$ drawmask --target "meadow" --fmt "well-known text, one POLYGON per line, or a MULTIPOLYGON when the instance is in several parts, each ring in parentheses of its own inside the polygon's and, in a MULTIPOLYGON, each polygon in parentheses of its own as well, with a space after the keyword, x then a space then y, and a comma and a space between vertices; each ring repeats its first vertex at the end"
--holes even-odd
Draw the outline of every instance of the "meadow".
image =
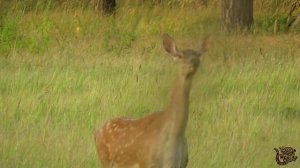
MULTIPOLYGON (((297 31, 287 32, 283 30, 273 33, 273 17, 282 16, 280 12, 266 18, 267 12, 256 9, 254 26, 251 32, 226 35, 220 31, 220 18, 214 7, 201 8, 185 7, 166 8, 157 6, 151 7, 121 7, 115 17, 103 17, 91 10, 63 9, 29 12, 20 11, 8 14, 1 29, 0 64, 0 167, 6 168, 41 167, 65 168, 100 167, 96 152, 93 133, 106 121, 117 116, 141 117, 150 113, 163 110, 169 99, 177 68, 176 64, 162 48, 162 33, 168 33, 174 37, 180 48, 190 47, 197 48, 201 43, 201 38, 208 34, 213 38, 208 52, 203 57, 191 91, 189 123, 186 132, 189 148, 189 168, 205 167, 210 168, 263 168, 276 167, 274 147, 289 146, 296 148, 299 157, 300 142, 300 37, 297 31)), ((300 161, 290 163, 287 167, 294 168, 299 167, 300 161)))

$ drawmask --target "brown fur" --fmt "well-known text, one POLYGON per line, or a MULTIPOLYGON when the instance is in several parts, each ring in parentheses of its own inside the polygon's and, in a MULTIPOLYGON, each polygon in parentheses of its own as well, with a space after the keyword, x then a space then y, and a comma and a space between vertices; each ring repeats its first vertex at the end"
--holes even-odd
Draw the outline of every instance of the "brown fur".
POLYGON ((192 77, 196 71, 200 61, 198 57, 207 50, 207 38, 204 42, 200 51, 190 50, 192 49, 182 50, 178 50, 173 39, 167 35, 164 35, 163 45, 166 51, 172 55, 175 59, 179 60, 179 72, 172 93, 171 100, 165 111, 151 114, 140 119, 118 118, 112 120, 108 122, 99 130, 95 134, 95 141, 99 158, 103 168, 184 168, 187 166, 188 158, 188 154, 186 140, 184 135, 188 119, 189 94, 192 80, 192 77))

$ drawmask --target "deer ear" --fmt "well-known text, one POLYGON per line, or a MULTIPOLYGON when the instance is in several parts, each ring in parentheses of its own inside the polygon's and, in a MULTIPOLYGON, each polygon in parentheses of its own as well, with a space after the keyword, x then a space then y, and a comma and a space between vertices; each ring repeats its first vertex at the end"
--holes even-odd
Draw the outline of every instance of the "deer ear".
POLYGON ((181 58, 182 56, 182 52, 178 51, 177 47, 176 46, 175 42, 168 34, 164 34, 163 37, 163 45, 165 50, 175 58, 173 59, 181 58))
POLYGON ((208 51, 210 41, 211 37, 209 35, 207 36, 203 39, 202 44, 200 48, 199 52, 202 54, 208 51))

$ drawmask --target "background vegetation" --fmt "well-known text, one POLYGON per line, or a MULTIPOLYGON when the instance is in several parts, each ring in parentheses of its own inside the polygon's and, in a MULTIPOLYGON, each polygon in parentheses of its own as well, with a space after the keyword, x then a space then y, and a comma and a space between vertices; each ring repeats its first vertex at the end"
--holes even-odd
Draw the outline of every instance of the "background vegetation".
MULTIPOLYGON (((218 0, 210 0, 206 7, 193 0, 161 2, 158 6, 155 1, 119 1, 116 16, 107 17, 101 16, 93 7, 93 2, 80 0, 68 1, 44 1, 24 0, 22 1, 0 1, 0 119, 0 167, 10 168, 25 167, 99 167, 92 133, 106 121, 117 116, 141 117, 154 111, 162 110, 169 97, 169 92, 176 73, 176 65, 163 50, 161 44, 161 34, 167 32, 175 38, 179 47, 197 47, 203 35, 212 34, 213 41, 210 50, 202 59, 202 65, 195 79, 190 101, 191 105, 189 123, 187 131, 190 158, 189 167, 237 167, 259 167, 263 168, 276 167, 274 147, 285 145, 300 149, 300 95, 300 49, 299 27, 286 31, 287 14, 290 7, 285 1, 273 0, 254 0, 254 24, 250 32, 245 32, 228 35, 222 33, 220 27, 220 5, 218 0)), ((299 160, 290 163, 288 167, 299 167, 299 160)))

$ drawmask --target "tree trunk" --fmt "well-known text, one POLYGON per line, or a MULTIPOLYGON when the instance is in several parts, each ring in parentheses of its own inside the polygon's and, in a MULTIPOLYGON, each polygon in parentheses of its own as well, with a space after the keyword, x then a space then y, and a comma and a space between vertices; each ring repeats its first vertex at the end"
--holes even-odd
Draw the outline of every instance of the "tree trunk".
POLYGON ((221 4, 222 12, 222 27, 224 31, 229 32, 240 30, 249 29, 251 26, 253 22, 253 0, 222 0, 222 6, 221 4))
POLYGON ((294 22, 292 22, 290 28, 295 28, 298 24, 299 26, 300 20, 300 13, 296 18, 294 22))
POLYGON ((98 1, 98 11, 103 11, 101 12, 105 15, 111 15, 115 13, 116 7, 116 1, 114 0, 96 0, 98 1), (100 1, 100 4, 99 2, 100 1))
POLYGON ((290 28, 294 28, 298 23, 299 25, 300 19, 300 13, 294 20, 293 18, 293 14, 296 9, 297 11, 297 7, 298 9, 300 5, 300 1, 296 1, 292 3, 287 19, 287 29, 289 30, 290 28))

